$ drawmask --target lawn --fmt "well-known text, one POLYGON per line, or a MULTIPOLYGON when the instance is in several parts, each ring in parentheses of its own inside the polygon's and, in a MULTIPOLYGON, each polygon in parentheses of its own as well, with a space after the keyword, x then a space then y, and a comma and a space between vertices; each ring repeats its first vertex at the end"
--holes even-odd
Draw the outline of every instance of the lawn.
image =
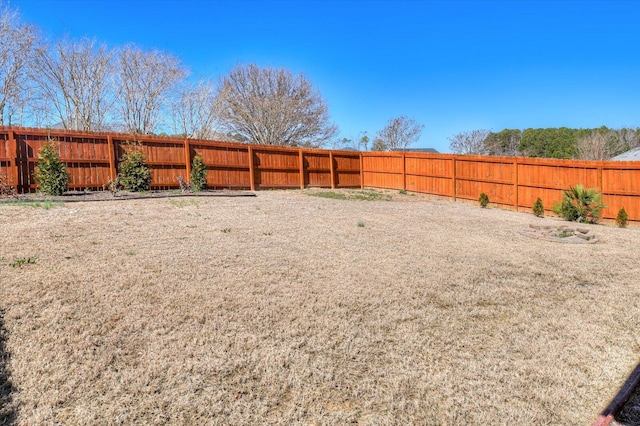
POLYGON ((383 196, 310 197, 307 191, 262 191, 252 198, 189 198, 67 203, 40 208, 18 204, 0 206, 0 304, 3 328, 0 341, 5 360, 0 371, 9 381, 3 392, 2 416, 16 424, 320 424, 531 424, 572 425, 592 423, 638 361, 640 342, 639 228, 620 229, 609 225, 583 225, 600 238, 597 244, 565 244, 533 239, 518 233, 530 225, 558 224, 561 220, 387 191, 383 196))

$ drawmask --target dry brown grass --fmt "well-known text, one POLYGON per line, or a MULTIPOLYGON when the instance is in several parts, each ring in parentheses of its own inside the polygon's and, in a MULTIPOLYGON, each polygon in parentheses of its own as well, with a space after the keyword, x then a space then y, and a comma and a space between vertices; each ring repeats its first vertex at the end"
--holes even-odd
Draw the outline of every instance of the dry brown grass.
POLYGON ((264 191, 254 198, 161 199, 69 204, 47 210, 0 205, 0 308, 4 309, 8 371, 15 390, 12 395, 18 424, 485 424, 590 424, 638 361, 640 318, 639 255, 640 229, 589 225, 603 242, 592 245, 568 245, 530 239, 517 233, 530 224, 558 223, 556 219, 419 197, 394 195, 394 201, 350 201, 310 197, 299 191, 264 191), (36 263, 13 269, 10 262, 36 256, 36 263))

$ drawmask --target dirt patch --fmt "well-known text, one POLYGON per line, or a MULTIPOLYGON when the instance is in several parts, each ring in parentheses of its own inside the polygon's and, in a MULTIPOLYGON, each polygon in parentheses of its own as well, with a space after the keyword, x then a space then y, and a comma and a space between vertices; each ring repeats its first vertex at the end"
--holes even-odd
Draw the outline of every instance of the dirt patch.
POLYGON ((587 225, 604 244, 583 245, 554 244, 517 234, 534 220, 546 226, 567 224, 556 218, 533 219, 533 215, 394 193, 391 201, 360 201, 310 197, 302 191, 260 191, 253 197, 200 197, 131 200, 115 203, 82 202, 58 204, 48 209, 0 204, 0 300, 6 330, 7 372, 16 391, 12 393, 19 424, 456 424, 590 424, 617 390, 639 358, 640 296, 637 245, 640 229, 587 225))

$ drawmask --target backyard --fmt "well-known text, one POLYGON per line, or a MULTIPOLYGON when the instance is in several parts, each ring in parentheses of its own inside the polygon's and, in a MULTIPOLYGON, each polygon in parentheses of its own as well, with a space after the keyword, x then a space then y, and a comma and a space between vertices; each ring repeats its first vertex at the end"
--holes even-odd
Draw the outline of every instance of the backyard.
POLYGON ((622 229, 609 225, 582 225, 600 240, 595 244, 568 244, 531 238, 520 233, 531 225, 563 225, 559 219, 431 198, 388 192, 338 190, 317 198, 319 190, 259 191, 256 197, 190 197, 91 202, 0 204, 0 350, 4 351, 0 379, 5 378, 0 415, 13 424, 349 424, 591 424, 638 362, 640 347, 639 227, 622 229))

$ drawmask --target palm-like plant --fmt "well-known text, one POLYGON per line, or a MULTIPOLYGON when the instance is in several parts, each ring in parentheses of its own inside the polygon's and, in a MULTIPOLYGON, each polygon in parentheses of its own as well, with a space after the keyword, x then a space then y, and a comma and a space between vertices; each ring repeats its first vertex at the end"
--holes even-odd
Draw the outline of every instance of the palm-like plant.
POLYGON ((567 191, 563 191, 563 196, 561 201, 553 207, 555 213, 570 221, 597 223, 600 217, 602 210, 607 206, 603 202, 601 194, 597 188, 586 188, 580 184, 572 187, 567 191))

